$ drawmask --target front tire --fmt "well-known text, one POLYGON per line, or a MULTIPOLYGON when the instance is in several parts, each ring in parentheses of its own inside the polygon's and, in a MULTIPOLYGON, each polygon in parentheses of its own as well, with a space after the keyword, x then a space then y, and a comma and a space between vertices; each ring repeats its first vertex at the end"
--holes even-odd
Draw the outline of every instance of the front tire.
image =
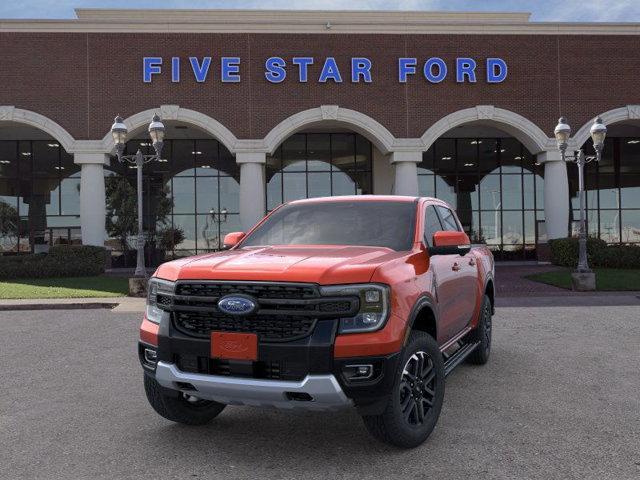
POLYGON ((445 379, 444 361, 435 339, 422 331, 413 331, 403 353, 392 392, 385 410, 381 415, 363 417, 365 425, 372 435, 383 442, 403 448, 414 448, 423 443, 433 431, 439 417, 444 397, 445 379))
POLYGON ((144 385, 147 398, 150 404, 157 413, 163 417, 171 421, 188 425, 203 425, 208 423, 223 411, 226 405, 217 402, 199 399, 196 397, 179 392, 176 396, 165 394, 156 380, 148 375, 144 375, 144 385))

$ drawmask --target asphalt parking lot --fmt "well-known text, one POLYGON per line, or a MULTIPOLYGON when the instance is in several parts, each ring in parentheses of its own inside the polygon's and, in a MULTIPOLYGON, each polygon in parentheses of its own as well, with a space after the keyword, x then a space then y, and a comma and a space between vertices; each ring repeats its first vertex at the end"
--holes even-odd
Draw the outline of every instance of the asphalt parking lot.
POLYGON ((358 415, 349 411, 335 414, 293 413, 231 406, 207 427, 188 427, 172 424, 157 416, 146 403, 136 353, 138 314, 118 314, 107 310, 0 312, 0 478, 21 478, 154 478, 264 478, 271 479, 404 478, 553 478, 640 479, 640 307, 588 307, 501 308, 495 316, 493 357, 486 367, 463 366, 448 378, 442 417, 431 438, 420 448, 405 452, 377 443, 367 434, 358 415))

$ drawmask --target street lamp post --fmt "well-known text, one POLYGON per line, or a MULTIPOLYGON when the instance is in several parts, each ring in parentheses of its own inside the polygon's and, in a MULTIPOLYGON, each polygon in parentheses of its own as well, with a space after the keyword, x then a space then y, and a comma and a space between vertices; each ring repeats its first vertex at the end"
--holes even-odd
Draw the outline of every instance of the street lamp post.
POLYGON ((128 131, 126 126, 120 116, 116 117, 111 128, 112 135, 115 143, 117 157, 120 162, 124 162, 135 165, 137 173, 137 194, 138 234, 136 240, 137 257, 136 268, 134 276, 144 278, 147 276, 145 265, 144 252, 145 239, 143 231, 143 196, 142 173, 143 165, 148 162, 160 159, 163 146, 165 132, 165 128, 159 116, 156 114, 149 125, 148 130, 156 154, 148 155, 143 155, 139 148, 135 155, 123 155, 128 131))
POLYGON ((570 155, 566 153, 571 132, 571 128, 562 116, 554 130, 554 134, 563 160, 576 163, 578 171, 580 215, 579 228, 579 257, 576 272, 572 275, 574 286, 578 290, 595 290, 595 276, 589 267, 587 255, 587 238, 585 210, 584 166, 592 161, 600 162, 607 130, 600 117, 596 118, 590 130, 591 136, 596 154, 595 156, 586 156, 581 148, 570 155))

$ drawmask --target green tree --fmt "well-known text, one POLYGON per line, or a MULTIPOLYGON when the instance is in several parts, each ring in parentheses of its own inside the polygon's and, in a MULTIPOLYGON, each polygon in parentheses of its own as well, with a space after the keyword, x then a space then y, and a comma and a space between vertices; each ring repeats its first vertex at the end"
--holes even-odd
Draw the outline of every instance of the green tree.
MULTIPOLYGON (((127 178, 119 176, 112 176, 105 179, 106 210, 106 230, 111 237, 118 239, 123 250, 127 250, 131 247, 127 239, 138 233, 137 218, 137 194, 136 189, 127 178)), ((166 187, 156 189, 151 192, 152 198, 148 201, 151 211, 144 211, 145 222, 152 222, 146 226, 148 233, 148 241, 155 242, 156 225, 167 225, 173 202, 166 187)))
POLYGON ((0 245, 3 250, 8 250, 17 244, 19 229, 19 217, 17 209, 4 201, 0 201, 0 245))

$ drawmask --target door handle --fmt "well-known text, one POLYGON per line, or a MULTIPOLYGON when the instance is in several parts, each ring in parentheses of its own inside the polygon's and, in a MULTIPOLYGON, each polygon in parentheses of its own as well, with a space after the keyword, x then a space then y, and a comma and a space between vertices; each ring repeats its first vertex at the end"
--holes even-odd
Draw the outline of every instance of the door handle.
POLYGON ((476 263, 475 259, 471 258, 473 259, 470 259, 468 264, 471 266, 475 266, 476 264, 476 263))
POLYGON ((454 271, 459 271, 461 267, 460 267, 458 263, 457 262, 453 264, 452 269, 454 271))

